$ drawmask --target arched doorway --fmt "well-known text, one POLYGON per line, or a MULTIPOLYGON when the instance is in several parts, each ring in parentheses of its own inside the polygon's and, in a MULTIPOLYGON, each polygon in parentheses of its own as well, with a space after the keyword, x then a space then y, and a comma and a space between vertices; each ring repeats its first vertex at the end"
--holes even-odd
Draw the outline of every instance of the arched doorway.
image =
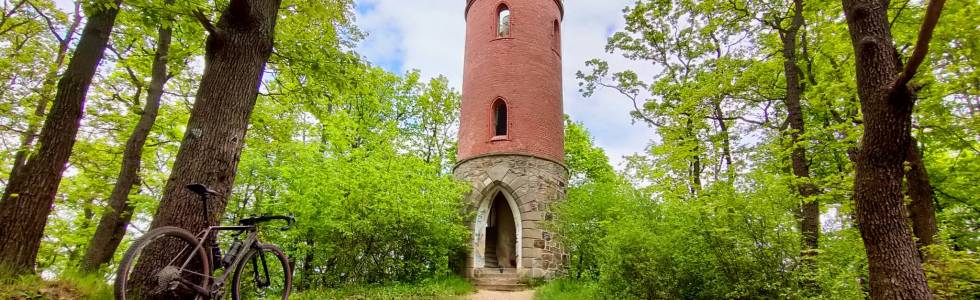
POLYGON ((513 197, 513 192, 509 187, 499 182, 495 182, 481 194, 487 196, 481 197, 474 222, 471 226, 473 250, 470 257, 473 268, 479 269, 484 268, 514 268, 518 270, 522 269, 522 260, 523 256, 522 249, 522 218, 517 199, 513 197))
POLYGON ((485 231, 486 232, 484 244, 484 268, 514 268, 518 265, 517 240, 518 242, 516 219, 507 198, 501 192, 497 192, 490 205, 485 231))

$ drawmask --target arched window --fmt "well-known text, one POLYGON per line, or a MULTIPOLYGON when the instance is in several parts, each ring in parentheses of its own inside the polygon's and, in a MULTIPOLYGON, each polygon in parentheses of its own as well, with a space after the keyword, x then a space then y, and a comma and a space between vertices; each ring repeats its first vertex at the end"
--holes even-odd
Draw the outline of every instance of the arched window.
POLYGON ((552 46, 555 51, 560 53, 561 48, 560 47, 560 38, 561 40, 560 31, 560 23, 557 19, 556 21, 555 19, 554 24, 552 36, 552 46))
POLYGON ((505 4, 501 4, 498 9, 497 14, 498 18, 497 29, 497 37, 506 37, 510 36, 511 28, 511 13, 509 9, 505 4))
POLYGON ((507 127, 507 110, 506 103, 501 99, 497 99, 494 103, 492 107, 493 111, 493 128, 495 136, 506 136, 508 128, 507 127))

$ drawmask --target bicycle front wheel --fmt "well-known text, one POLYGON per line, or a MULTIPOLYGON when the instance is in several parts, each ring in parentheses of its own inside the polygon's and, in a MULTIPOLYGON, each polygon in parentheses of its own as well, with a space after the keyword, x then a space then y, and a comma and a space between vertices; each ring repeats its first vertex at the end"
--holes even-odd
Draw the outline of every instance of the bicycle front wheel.
POLYGON ((186 230, 175 227, 160 227, 149 232, 134 242, 125 254, 121 262, 115 278, 115 300, 142 299, 197 299, 206 297, 207 293, 202 294, 200 289, 206 289, 210 274, 209 262, 205 250, 199 246, 195 236, 186 230))
POLYGON ((245 255, 236 269, 233 277, 232 292, 232 300, 273 299, 288 299, 292 281, 292 276, 287 257, 282 251, 273 245, 263 244, 255 244, 245 255))

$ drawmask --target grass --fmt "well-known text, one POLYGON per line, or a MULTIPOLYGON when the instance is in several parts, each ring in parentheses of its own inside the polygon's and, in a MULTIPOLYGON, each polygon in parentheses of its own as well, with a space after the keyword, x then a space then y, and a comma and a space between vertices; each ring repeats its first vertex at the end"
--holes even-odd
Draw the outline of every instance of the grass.
MULTIPOLYGON (((382 285, 360 286, 351 286, 334 289, 318 289, 293 293, 290 299, 308 300, 333 299, 392 299, 456 299, 475 291, 474 286, 464 279, 456 276, 450 276, 441 278, 427 279, 414 284, 402 283, 382 285)), ((35 275, 13 276, 0 276, 0 300, 14 299, 19 300, 51 299, 55 300, 66 299, 113 299, 112 286, 105 282, 103 278, 97 276, 73 274, 63 274, 54 280, 45 280, 35 275)))
POLYGON ((540 300, 572 300, 595 299, 599 299, 598 286, 595 282, 587 281, 583 281, 565 278, 560 278, 551 281, 537 288, 535 294, 535 299, 540 300))
POLYGON ((7 276, 0 278, 0 299, 71 299, 113 299, 112 287, 102 278, 98 276, 75 274, 63 274, 54 280, 45 280, 35 275, 7 276))
POLYGON ((440 278, 428 279, 413 284, 401 283, 381 285, 359 286, 351 286, 333 289, 317 289, 299 292, 289 298, 303 300, 326 299, 382 299, 386 300, 403 299, 456 299, 460 296, 470 294, 475 290, 471 283, 460 277, 451 276, 440 278))

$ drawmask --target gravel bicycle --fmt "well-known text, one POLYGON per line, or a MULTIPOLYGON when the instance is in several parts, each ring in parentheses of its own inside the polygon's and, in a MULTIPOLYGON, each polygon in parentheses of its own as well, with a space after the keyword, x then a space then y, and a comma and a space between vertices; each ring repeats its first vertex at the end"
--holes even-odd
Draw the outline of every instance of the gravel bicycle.
MULTIPOLYGON (((285 221, 286 225, 279 230, 288 230, 296 222, 292 216, 259 216, 239 220, 239 226, 208 226, 195 236, 185 229, 174 227, 162 227, 152 230, 133 243, 123 257, 115 278, 115 296, 117 300, 149 299, 287 299, 291 290, 292 276, 290 265, 285 254, 274 245, 262 243, 258 238, 258 225, 270 221, 285 221), (233 238, 226 255, 222 256, 216 234, 221 231, 234 231, 233 238), (161 260, 141 259, 142 257, 167 256, 167 262, 161 260), (231 289, 229 294, 225 291, 229 279, 231 289), (220 269, 225 270, 215 277, 220 269)), ((200 197, 203 207, 204 221, 208 220, 207 205, 208 197, 220 194, 200 184, 192 184, 185 187, 200 197)))

